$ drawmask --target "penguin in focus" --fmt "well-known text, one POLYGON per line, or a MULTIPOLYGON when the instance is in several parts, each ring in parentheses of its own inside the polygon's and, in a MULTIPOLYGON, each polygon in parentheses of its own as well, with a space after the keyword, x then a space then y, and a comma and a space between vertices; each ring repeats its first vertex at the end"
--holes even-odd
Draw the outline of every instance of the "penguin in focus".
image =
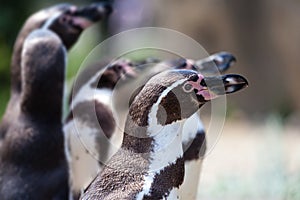
MULTIPOLYGON (((69 166, 70 182, 71 190, 70 199, 79 199, 82 192, 96 176, 98 172, 102 169, 104 161, 107 161, 108 146, 110 145, 109 140, 116 129, 116 116, 114 116, 112 107, 111 106, 113 90, 119 81, 123 82, 136 76, 132 63, 127 59, 118 59, 97 73, 76 92, 72 93, 71 109, 67 118, 64 124, 64 128, 66 152, 69 166)), ((101 68, 103 63, 101 62, 87 68, 101 68)), ((79 77, 80 85, 84 79, 79 77)))
MULTIPOLYGON (((198 113, 196 113, 189 117, 186 121, 185 125, 183 127, 183 133, 182 142, 184 153, 183 157, 185 164, 185 175, 183 184, 179 188, 180 199, 189 199, 191 200, 196 199, 198 191, 199 182, 203 159, 206 151, 206 138, 205 129, 198 113)), ((169 60, 162 62, 154 66, 154 69, 150 72, 157 73, 163 70, 172 68, 179 69, 187 69, 192 70, 199 71, 203 74, 208 76, 217 75, 226 71, 236 62, 236 58, 230 53, 226 52, 219 52, 212 55, 206 58, 197 61, 190 59, 178 58, 180 59, 169 60)), ((141 88, 133 94, 133 98, 139 91, 141 88)))
POLYGON ((15 118, 15 114, 18 113, 17 107, 15 105, 19 103, 20 95, 22 90, 21 77, 21 60, 24 41, 33 30, 41 28, 49 29, 56 33, 61 39, 65 47, 69 50, 75 43, 83 31, 94 23, 106 17, 111 13, 112 9, 108 4, 92 4, 88 6, 80 8, 70 4, 59 4, 39 11, 28 18, 22 28, 18 35, 14 46, 11 63, 11 84, 10 99, 7 106, 0 125, 0 129, 5 130, 10 126, 11 119, 15 118))
POLYGON ((25 39, 21 56, 21 68, 22 90, 20 94, 20 99, 15 106, 17 112, 11 120, 10 125, 6 130, 0 129, 1 136, 0 147, 0 199, 5 200, 37 200, 43 199, 47 200, 58 199, 68 199, 68 175, 67 164, 64 152, 64 147, 61 116, 62 116, 62 106, 63 90, 66 62, 66 50, 60 38, 54 33, 48 30, 42 29, 38 29, 29 34, 27 38, 25 39))
POLYGON ((122 199, 126 200, 143 199, 179 199, 178 189, 182 183, 184 178, 184 164, 182 144, 182 129, 186 119, 192 115, 208 101, 224 94, 233 93, 246 87, 248 81, 243 77, 239 75, 227 75, 210 77, 206 78, 201 74, 191 70, 169 70, 161 73, 151 78, 138 94, 131 104, 125 126, 123 141, 121 147, 113 157, 111 158, 102 171, 88 187, 81 199, 85 200, 100 199, 105 200, 122 199))

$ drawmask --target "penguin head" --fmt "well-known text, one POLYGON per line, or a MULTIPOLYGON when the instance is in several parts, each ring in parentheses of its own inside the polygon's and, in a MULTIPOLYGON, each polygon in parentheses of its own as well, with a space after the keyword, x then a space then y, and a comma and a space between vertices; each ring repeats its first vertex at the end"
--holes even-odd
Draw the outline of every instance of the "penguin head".
POLYGON ((94 23, 108 16, 112 11, 112 7, 108 4, 103 4, 97 3, 99 4, 93 4, 85 7, 79 8, 69 5, 68 9, 65 6, 62 13, 55 14, 44 23, 44 28, 47 28, 59 35, 67 49, 68 49, 76 42, 83 30, 84 30, 90 26, 94 23))
POLYGON ((211 75, 220 73, 227 71, 236 61, 236 59, 233 54, 226 52, 220 52, 215 54, 214 54, 206 58, 198 60, 196 60, 181 58, 169 61, 170 66, 174 66, 175 69, 185 69, 199 71, 204 74, 209 74, 211 75))
POLYGON ((130 60, 126 59, 119 59, 114 62, 108 65, 107 67, 101 76, 99 80, 97 80, 97 84, 96 86, 98 89, 103 88, 114 89, 119 80, 124 81, 136 77, 137 75, 133 67, 134 66, 132 62, 130 60))
POLYGON ((194 62, 195 67, 196 65, 197 70, 206 75, 213 75, 225 72, 226 71, 232 66, 233 66, 236 61, 236 59, 234 55, 230 53, 226 52, 221 52, 213 54, 212 55, 204 59, 199 60, 194 62))
POLYGON ((172 66, 176 66, 173 68, 178 69, 182 69, 195 70, 196 72, 197 68, 195 65, 195 61, 191 59, 180 58, 172 61, 172 66))
POLYGON ((237 61, 234 55, 228 52, 220 52, 215 54, 214 54, 210 56, 211 60, 217 65, 220 72, 223 72, 227 70, 237 61))
MULTIPOLYGON (((246 79, 240 75, 232 74, 220 76, 204 77, 203 75, 192 70, 170 70, 161 73, 151 78, 146 84, 134 100, 130 108, 130 112, 132 116, 140 116, 136 119, 142 119, 143 114, 139 115, 134 113, 141 111, 147 113, 147 109, 149 114, 151 110, 156 110, 156 117, 159 124, 163 125, 170 124, 176 121, 188 118, 198 110, 203 105, 207 102, 220 96, 223 95, 236 92, 246 87, 248 83, 246 79)), ((148 121, 146 118, 144 121, 148 121)))
POLYGON ((45 117, 60 119, 61 115, 61 108, 63 92, 63 86, 66 62, 65 61, 66 51, 59 37, 51 31, 42 29, 38 29, 29 34, 24 43, 24 47, 22 53, 22 63, 21 61, 22 79, 21 106, 22 111, 45 117))

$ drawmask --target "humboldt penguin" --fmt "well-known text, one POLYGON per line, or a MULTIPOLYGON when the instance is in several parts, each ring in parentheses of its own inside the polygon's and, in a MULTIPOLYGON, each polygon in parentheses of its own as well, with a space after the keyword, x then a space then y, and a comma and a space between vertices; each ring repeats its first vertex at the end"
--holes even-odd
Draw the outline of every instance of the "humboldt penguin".
POLYGON ((105 166, 103 170, 87 188, 81 199, 86 200, 98 199, 105 200, 123 199, 123 200, 146 199, 179 199, 178 189, 182 183, 184 178, 184 163, 182 143, 182 129, 186 120, 208 101, 222 95, 235 92, 242 89, 247 86, 247 80, 243 77, 239 75, 229 75, 217 76, 206 78, 203 75, 192 70, 171 70, 160 73, 151 78, 137 95, 130 106, 125 126, 123 141, 121 147, 105 166))
MULTIPOLYGON (((70 171, 70 181, 71 191, 70 196, 74 199, 79 199, 80 196, 84 188, 94 179, 98 172, 102 169, 103 163, 107 158, 108 146, 110 145, 109 140, 116 129, 116 120, 111 107, 113 90, 119 81, 125 81, 135 76, 136 74, 132 66, 132 63, 127 59, 118 59, 99 72, 95 74, 76 92, 72 93, 71 109, 64 125, 66 153, 70 171)), ((102 68, 103 62, 99 62, 93 65, 88 69, 98 68, 102 68)), ((80 85, 84 79, 79 77, 80 85)))
POLYGON ((62 107, 63 89, 66 61, 66 50, 60 38, 54 33, 45 29, 38 29, 29 34, 24 41, 23 49, 21 55, 21 70, 22 90, 20 94, 20 99, 14 106, 16 107, 14 117, 10 119, 10 123, 6 130, 0 129, 1 138, 0 145, 0 199, 7 200, 33 200, 43 199, 47 200, 58 199, 68 199, 68 176, 67 163, 65 158, 61 116, 62 116, 62 107))

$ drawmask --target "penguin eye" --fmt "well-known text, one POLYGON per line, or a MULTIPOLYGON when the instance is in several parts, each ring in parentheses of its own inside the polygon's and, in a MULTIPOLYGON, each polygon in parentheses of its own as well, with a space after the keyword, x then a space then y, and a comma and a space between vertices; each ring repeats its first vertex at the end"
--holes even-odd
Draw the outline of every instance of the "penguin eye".
POLYGON ((192 85, 188 82, 186 82, 183 87, 184 92, 188 93, 193 91, 194 89, 192 85))
POLYGON ((118 71, 122 70, 122 66, 121 65, 117 65, 113 68, 117 71, 118 71))

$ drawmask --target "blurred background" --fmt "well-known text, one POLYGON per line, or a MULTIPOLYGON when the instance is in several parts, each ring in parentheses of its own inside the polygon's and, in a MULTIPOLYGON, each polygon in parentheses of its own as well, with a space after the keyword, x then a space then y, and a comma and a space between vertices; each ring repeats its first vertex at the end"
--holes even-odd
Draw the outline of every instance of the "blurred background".
MULTIPOLYGON (((221 51, 229 51, 237 57, 238 62, 230 69, 230 73, 239 73, 245 76, 249 81, 250 87, 236 95, 227 96, 227 117, 223 132, 216 146, 207 156, 205 160, 200 182, 199 199, 296 199, 300 199, 300 79, 300 25, 300 1, 294 0, 187 0, 183 1, 179 0, 114 0, 116 10, 107 22, 94 26, 82 35, 81 39, 71 51, 69 57, 69 65, 67 73, 68 81, 72 80, 84 58, 98 43, 112 35, 136 27, 155 26, 173 29, 188 35, 197 41, 210 53, 221 51)), ((19 0, 12 1, 1 0, 0 7, 0 120, 9 98, 10 76, 10 60, 14 42, 19 30, 27 17, 40 9, 62 2, 55 0, 40 1, 36 0, 23 1, 19 0)), ((68 1, 77 5, 87 4, 87 1, 68 1)))

